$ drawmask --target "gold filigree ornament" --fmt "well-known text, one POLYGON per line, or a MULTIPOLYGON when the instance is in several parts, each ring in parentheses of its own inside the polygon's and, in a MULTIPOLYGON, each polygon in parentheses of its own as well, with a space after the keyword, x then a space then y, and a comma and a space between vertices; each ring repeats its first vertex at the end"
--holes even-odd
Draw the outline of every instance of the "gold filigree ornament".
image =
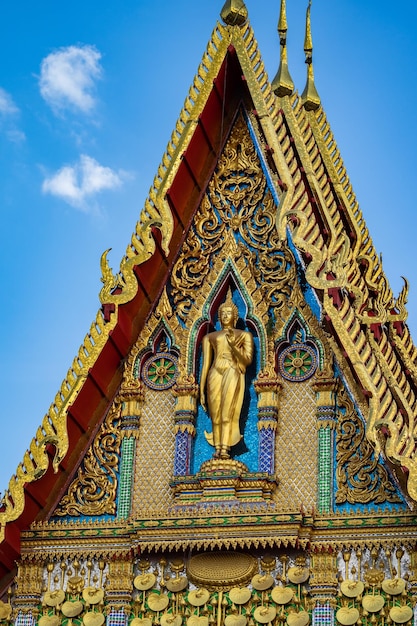
POLYGON ((275 619, 277 611, 275 606, 270 605, 261 606, 256 608, 254 612, 254 617, 259 623, 263 624, 267 624, 275 619))
POLYGON ((290 278, 296 279, 296 267, 290 260, 292 256, 279 240, 275 225, 276 206, 264 175, 260 161, 246 122, 241 114, 237 119, 196 215, 195 220, 182 247, 180 256, 173 269, 172 276, 172 294, 176 315, 187 324, 189 314, 196 300, 196 295, 211 271, 214 262, 224 254, 226 246, 230 245, 229 240, 233 239, 236 251, 229 256, 234 259, 241 257, 252 278, 266 302, 277 310, 281 309, 291 296, 290 278))
POLYGON ((341 607, 336 613, 336 618, 338 622, 344 626, 352 626, 358 622, 360 615, 359 610, 355 607, 341 607))
POLYGON ((60 622, 61 621, 59 616, 57 615, 44 615, 39 619, 38 626, 59 626, 60 622))
POLYGON ((340 588, 343 594, 344 595, 349 598, 355 598, 362 594, 364 590, 364 585, 362 581, 344 580, 341 584, 340 588))
POLYGON ((273 601, 277 604, 282 605, 288 604, 292 600, 294 595, 294 591, 292 588, 284 586, 278 586, 273 588, 271 592, 271 596, 273 601))
POLYGON ((174 615, 171 613, 163 613, 160 618, 160 622, 161 626, 181 626, 182 622, 182 616, 180 615, 174 615))
POLYGON ((76 617, 82 613, 84 607, 83 603, 79 600, 72 601, 68 600, 62 606, 61 611, 65 617, 70 618, 76 617))
POLYGON ((411 619, 413 615, 413 611, 411 607, 407 605, 402 606, 395 606, 391 608, 389 614, 391 618, 394 622, 398 624, 402 624, 407 622, 411 619))
POLYGON ((208 626, 209 622, 208 616, 204 616, 192 615, 187 620, 187 626, 208 626))
POLYGON ((307 626, 310 621, 310 617, 309 613, 301 609, 299 612, 294 611, 290 611, 287 616, 286 623, 287 621, 288 626, 307 626))
POLYGON ((98 604, 103 601, 104 597, 104 593, 103 589, 92 587, 91 586, 85 588, 82 593, 83 598, 87 605, 94 605, 98 604))
POLYGON ((300 566, 299 565, 289 568, 288 573, 288 579, 294 584, 301 584, 307 581, 310 575, 309 568, 300 566))
POLYGON ((105 620, 105 618, 104 614, 100 612, 91 611, 86 613, 83 617, 83 622, 84 626, 102 626, 105 620))
POLYGON ((230 614, 226 616, 225 621, 225 626, 245 626, 247 622, 247 618, 246 615, 240 614, 230 614))
POLYGON ((261 574, 256 574, 252 579, 252 586, 258 591, 263 591, 268 589, 273 585, 274 581, 273 577, 269 574, 259 575, 261 574))
POLYGON ((382 583, 382 587, 383 591, 389 595, 394 596, 402 594, 405 590, 406 586, 406 581, 401 578, 396 578, 392 579, 385 579, 382 583))
POLYGON ((365 595, 362 599, 362 607, 367 611, 371 613, 375 613, 380 611, 383 607, 385 603, 385 599, 382 595, 378 594, 369 594, 365 595))
POLYGON ((51 607, 55 607, 61 605, 65 598, 65 592, 61 589, 57 589, 59 590, 45 592, 43 603, 47 606, 51 607))
POLYGON ((398 495, 385 467, 380 461, 366 437, 365 427, 344 387, 338 394, 339 407, 344 410, 339 411, 336 429, 336 458, 337 462, 336 479, 337 488, 336 493, 336 504, 342 504, 346 502, 366 504, 372 502, 380 504, 386 502, 398 503, 402 501, 398 495))
POLYGON ((10 620, 12 612, 12 607, 11 605, 0 600, 0 621, 6 620, 10 620))
MULTIPOLYGON (((190 591, 187 599, 189 603, 193 606, 198 607, 202 606, 209 600, 210 594, 208 590, 204 588, 198 588, 200 589, 190 591)), ((237 604, 239 603, 234 602, 237 604)))
POLYGON ((230 600, 236 605, 242 605, 247 603, 251 597, 251 590, 246 587, 235 587, 230 590, 229 595, 230 600))
POLYGON ((69 487, 66 495, 62 498, 54 512, 56 516, 72 516, 114 514, 116 506, 116 497, 118 481, 117 473, 119 462, 119 456, 122 436, 120 429, 121 417, 119 405, 116 401, 98 432, 79 469, 75 478, 69 487))
POLYGON ((152 573, 145 573, 135 577, 133 583, 135 588, 140 591, 145 591, 151 589, 154 585, 156 581, 156 576, 152 573))
POLYGON ((155 612, 159 612, 164 611, 167 607, 169 603, 169 597, 165 594, 151 593, 148 597, 147 602, 150 609, 155 612))
POLYGON ((182 591, 186 588, 188 584, 188 580, 186 577, 182 576, 176 576, 178 577, 170 578, 166 579, 165 583, 167 588, 170 592, 174 592, 176 593, 182 591))

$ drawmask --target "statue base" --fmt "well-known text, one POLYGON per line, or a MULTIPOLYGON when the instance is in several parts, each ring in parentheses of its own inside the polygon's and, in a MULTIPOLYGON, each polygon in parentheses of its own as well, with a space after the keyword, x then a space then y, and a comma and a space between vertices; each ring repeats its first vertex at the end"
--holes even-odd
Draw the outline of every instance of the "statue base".
POLYGON ((275 476, 264 473, 254 473, 249 471, 244 463, 231 459, 211 459, 202 464, 199 472, 191 476, 176 476, 171 483, 174 493, 175 505, 196 505, 205 506, 210 505, 255 503, 270 502, 278 483, 275 476))

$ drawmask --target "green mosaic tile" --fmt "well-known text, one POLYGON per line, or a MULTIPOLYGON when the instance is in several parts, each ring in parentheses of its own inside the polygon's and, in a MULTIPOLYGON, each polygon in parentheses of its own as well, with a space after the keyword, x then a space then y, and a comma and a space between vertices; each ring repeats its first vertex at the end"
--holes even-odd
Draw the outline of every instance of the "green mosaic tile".
POLYGON ((325 428, 320 428, 318 432, 318 464, 319 468, 318 475, 318 510, 322 513, 327 513, 331 511, 332 493, 332 480, 333 476, 332 459, 332 445, 333 431, 329 426, 325 428))
POLYGON ((136 441, 134 437, 123 438, 121 449, 121 464, 119 484, 118 494, 117 509, 119 518, 125 519, 129 516, 131 505, 135 451, 135 447, 136 441))

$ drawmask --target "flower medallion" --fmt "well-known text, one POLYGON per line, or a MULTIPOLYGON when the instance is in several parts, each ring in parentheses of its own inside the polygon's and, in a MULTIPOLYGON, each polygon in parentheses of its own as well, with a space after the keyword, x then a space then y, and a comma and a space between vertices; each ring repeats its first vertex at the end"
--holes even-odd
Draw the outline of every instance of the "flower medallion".
POLYGON ((144 365, 142 371, 142 377, 145 383, 151 388, 157 390, 162 390, 170 388, 175 382, 178 374, 177 363, 177 358, 169 353, 158 353, 147 360, 144 365))
POLYGON ((306 344, 294 344, 284 349, 279 358, 279 367, 281 375, 288 380, 297 382, 306 380, 314 374, 317 366, 317 357, 315 351, 311 347, 306 344))

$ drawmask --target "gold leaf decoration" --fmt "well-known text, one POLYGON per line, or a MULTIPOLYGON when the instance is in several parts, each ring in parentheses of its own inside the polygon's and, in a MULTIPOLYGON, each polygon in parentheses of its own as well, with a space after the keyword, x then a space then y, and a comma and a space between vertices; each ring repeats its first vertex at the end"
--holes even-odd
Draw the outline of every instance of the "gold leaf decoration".
POLYGON ((67 493, 61 500, 53 514, 59 516, 78 516, 83 515, 94 516, 106 514, 114 514, 116 510, 117 476, 121 439, 119 427, 121 420, 119 403, 115 402, 112 409, 108 414, 85 457, 67 493))
POLYGON ((291 296, 291 287, 296 280, 296 271, 292 255, 279 239, 275 223, 277 210, 246 122, 241 114, 234 127, 209 184, 172 274, 172 294, 174 307, 178 316, 185 321, 195 299, 196 292, 200 289, 211 270, 213 258, 224 249, 229 234, 233 233, 238 249, 238 254, 242 255, 264 298, 274 309, 279 310, 291 296))
POLYGON ((339 395, 339 415, 336 430, 336 451, 337 466, 336 475, 337 481, 336 504, 342 504, 346 502, 364 504, 372 503, 379 504, 387 502, 392 503, 398 503, 402 502, 389 478, 386 468, 378 460, 371 445, 365 436, 365 425, 358 415, 352 402, 344 388, 339 395))

